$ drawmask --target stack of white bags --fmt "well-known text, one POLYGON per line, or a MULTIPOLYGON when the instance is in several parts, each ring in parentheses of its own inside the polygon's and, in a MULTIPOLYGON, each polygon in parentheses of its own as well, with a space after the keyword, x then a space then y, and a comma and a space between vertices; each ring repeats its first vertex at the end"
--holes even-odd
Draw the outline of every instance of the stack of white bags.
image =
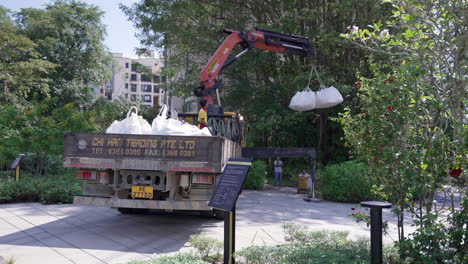
POLYGON ((116 120, 110 125, 106 131, 106 133, 115 134, 137 134, 160 135, 170 135, 193 136, 212 136, 208 128, 199 129, 198 127, 178 120, 176 111, 172 110, 171 113, 171 118, 167 117, 168 108, 165 104, 161 109, 159 113, 153 121, 151 126, 142 116, 138 116, 138 111, 136 107, 132 106, 127 114, 126 118, 120 121, 116 120))
POLYGON ((342 96, 336 88, 332 86, 327 88, 321 86, 318 92, 314 92, 308 87, 302 91, 296 93, 291 100, 289 107, 293 110, 298 111, 307 111, 315 109, 319 109, 332 107, 339 104, 343 102, 342 96))

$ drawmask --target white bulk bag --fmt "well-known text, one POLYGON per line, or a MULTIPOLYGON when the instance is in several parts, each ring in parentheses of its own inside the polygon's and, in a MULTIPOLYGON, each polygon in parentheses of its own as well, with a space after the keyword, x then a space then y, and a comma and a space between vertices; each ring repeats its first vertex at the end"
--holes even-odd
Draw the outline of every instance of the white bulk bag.
POLYGON ((106 131, 106 133, 125 134, 151 134, 151 127, 149 123, 140 116, 138 116, 138 111, 136 107, 132 106, 128 112, 126 118, 120 121, 114 121, 109 127, 106 131), (135 113, 131 112, 135 109, 135 113))
POLYGON ((153 121, 152 126, 152 134, 157 135, 168 135, 191 136, 212 136, 208 129, 200 129, 196 126, 180 121, 178 118, 177 112, 171 108, 171 118, 166 117, 169 110, 167 106, 164 104, 159 113, 153 121))
POLYGON ((158 135, 168 135, 167 132, 167 112, 168 110, 166 105, 163 105, 160 111, 156 117, 157 118, 153 119, 152 126, 151 134, 158 135))
POLYGON ((290 105, 289 103, 289 108, 296 111, 306 111, 311 110, 316 108, 316 96, 314 91, 313 91, 308 87, 302 91, 296 93, 291 100, 290 105))
POLYGON ((339 104, 343 102, 343 98, 339 91, 334 87, 332 86, 325 88, 321 86, 319 91, 316 92, 316 108, 318 109, 323 108, 327 108, 332 107, 339 104))

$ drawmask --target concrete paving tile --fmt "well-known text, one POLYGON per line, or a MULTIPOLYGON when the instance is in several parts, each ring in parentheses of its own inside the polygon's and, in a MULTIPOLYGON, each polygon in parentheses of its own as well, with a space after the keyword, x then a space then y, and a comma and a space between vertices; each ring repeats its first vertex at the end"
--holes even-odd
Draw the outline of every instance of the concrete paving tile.
POLYGON ((74 263, 69 260, 62 255, 52 249, 46 247, 42 247, 38 244, 34 244, 32 245, 15 247, 14 249, 2 252, 0 253, 4 256, 9 257, 13 257, 15 260, 15 264, 34 264, 38 263, 57 264, 69 264, 74 263))
POLYGON ((105 262, 82 250, 83 249, 76 248, 65 242, 59 238, 55 237, 49 237, 40 241, 48 247, 51 248, 60 254, 64 256, 70 261, 75 263, 84 264, 95 264, 99 263, 101 264, 105 262))
POLYGON ((0 255, 4 254, 1 252, 4 252, 17 247, 19 246, 23 246, 34 245, 42 246, 42 244, 38 240, 31 236, 27 235, 26 236, 14 238, 13 240, 5 241, 1 243, 0 244, 0 255))
POLYGON ((7 222, 17 228, 23 230, 30 228, 34 228, 34 225, 26 221, 22 218, 17 216, 14 214, 8 211, 3 213, 2 219, 6 222, 7 222))
MULTIPOLYGON (((123 245, 105 238, 99 235, 91 233, 85 230, 82 230, 71 233, 64 234, 60 236, 61 239, 77 248, 81 248, 87 252, 97 252, 104 255, 106 254, 101 252, 112 251, 122 251, 126 252, 128 249, 123 245)), ((97 257, 101 259, 98 255, 97 257)))
POLYGON ((39 227, 42 229, 55 235, 59 235, 67 233, 74 232, 81 230, 80 228, 74 225, 67 222, 65 222, 61 220, 57 220, 50 223, 45 224, 39 227))

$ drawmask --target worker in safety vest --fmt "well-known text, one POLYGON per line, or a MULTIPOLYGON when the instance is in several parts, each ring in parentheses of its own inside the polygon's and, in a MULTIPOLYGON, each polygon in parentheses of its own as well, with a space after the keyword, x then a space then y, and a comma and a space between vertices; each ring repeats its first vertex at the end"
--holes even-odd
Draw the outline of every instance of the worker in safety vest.
POLYGON ((206 106, 207 102, 205 99, 201 99, 200 101, 200 105, 201 107, 199 111, 198 118, 197 120, 199 124, 199 128, 201 129, 205 127, 208 127, 207 120, 208 122, 207 115, 207 111, 206 106))

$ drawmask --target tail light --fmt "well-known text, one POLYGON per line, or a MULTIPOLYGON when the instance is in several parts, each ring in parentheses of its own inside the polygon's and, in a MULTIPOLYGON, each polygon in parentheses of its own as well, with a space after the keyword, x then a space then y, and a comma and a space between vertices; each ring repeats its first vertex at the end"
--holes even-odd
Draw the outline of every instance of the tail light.
POLYGON ((81 180, 96 180, 97 178, 97 172, 95 171, 88 171, 78 170, 76 173, 76 179, 81 180))
POLYGON ((213 184, 214 182, 214 177, 213 175, 195 174, 193 175, 192 176, 192 183, 195 184, 213 184))

